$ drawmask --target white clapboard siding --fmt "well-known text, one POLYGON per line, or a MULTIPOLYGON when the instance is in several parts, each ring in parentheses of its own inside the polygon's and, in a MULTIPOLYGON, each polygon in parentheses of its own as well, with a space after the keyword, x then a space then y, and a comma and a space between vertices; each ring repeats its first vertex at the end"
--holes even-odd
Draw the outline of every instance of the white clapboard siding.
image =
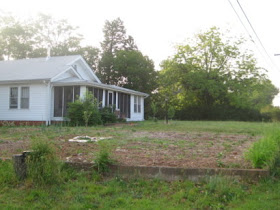
MULTIPOLYGON (((19 85, 13 84, 15 85, 0 85, 0 120, 4 120, 25 121, 45 121, 46 119, 47 90, 47 86, 44 84, 37 84, 19 85), (18 101, 18 109, 10 109, 9 107, 10 95, 10 87, 29 87, 30 94, 29 101, 29 108, 27 109, 20 109, 20 101, 18 101)), ((20 97, 20 92, 19 94, 19 99, 20 97)))

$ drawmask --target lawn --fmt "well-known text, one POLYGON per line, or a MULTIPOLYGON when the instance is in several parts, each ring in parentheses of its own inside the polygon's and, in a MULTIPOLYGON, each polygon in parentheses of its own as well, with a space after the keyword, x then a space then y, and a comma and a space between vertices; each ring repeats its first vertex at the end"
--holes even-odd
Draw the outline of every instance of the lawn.
MULTIPOLYGON (((15 153, 19 153, 26 149, 30 149, 32 143, 41 140, 51 142, 54 146, 56 155, 62 160, 66 159, 78 161, 93 161, 101 147, 107 146, 110 150, 112 157, 122 164, 136 164, 177 166, 188 167, 191 161, 195 162, 197 167, 207 167, 202 163, 206 163, 214 167, 251 167, 250 163, 244 159, 243 153, 247 151, 251 144, 264 136, 268 132, 279 130, 279 125, 270 123, 228 122, 188 122, 172 121, 170 125, 165 125, 162 121, 156 122, 147 121, 130 125, 124 125, 112 127, 63 127, 59 126, 41 127, 0 127, 0 157, 9 157, 15 153), (99 137, 112 137, 97 143, 84 143, 68 142, 69 139, 80 135, 85 135, 99 137)), ((49 184, 40 184, 33 176, 23 181, 17 180, 10 161, 0 161, 0 208, 5 209, 226 209, 279 209, 280 191, 280 183, 278 177, 272 177, 266 180, 262 180, 258 183, 244 182, 233 178, 223 177, 217 177, 207 178, 203 181, 196 183, 189 181, 180 181, 168 182, 157 180, 125 180, 120 177, 108 179, 97 173, 78 172, 64 166, 60 170, 57 181, 52 183, 53 177, 48 175, 49 184)))
POLYGON ((271 123, 225 122, 201 121, 172 121, 168 126, 162 121, 157 122, 147 121, 133 124, 107 127, 102 126, 94 127, 63 127, 59 126, 41 127, 0 127, 0 157, 9 158, 14 154, 20 153, 24 150, 29 150, 31 146, 31 142, 37 139, 44 139, 53 143, 58 157, 62 160, 78 162, 92 162, 100 148, 100 143, 85 143, 69 142, 68 140, 76 136, 85 135, 93 137, 109 137, 109 139, 102 140, 102 144, 106 144, 109 148, 112 156, 119 164, 126 165, 135 165, 156 166, 212 168, 220 167, 241 168, 250 168, 253 166, 244 158, 244 154, 252 144, 256 141, 266 132, 277 127, 277 125, 271 123))

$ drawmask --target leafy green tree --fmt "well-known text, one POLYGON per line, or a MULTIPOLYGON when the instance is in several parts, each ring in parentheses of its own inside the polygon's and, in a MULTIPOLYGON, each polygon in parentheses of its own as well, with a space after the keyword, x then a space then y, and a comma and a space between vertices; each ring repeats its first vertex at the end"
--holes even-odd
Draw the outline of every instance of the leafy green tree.
POLYGON ((32 52, 32 44, 35 42, 32 40, 33 34, 33 30, 31 26, 27 23, 20 23, 19 21, 12 17, 8 16, 5 16, 0 18, 0 58, 1 60, 6 59, 8 60, 13 59, 19 59, 28 57, 32 52))
POLYGON ((0 17, 0 59, 16 59, 38 57, 43 57, 47 56, 47 49, 51 48, 51 56, 61 56, 78 54, 83 56, 89 65, 96 71, 100 54, 100 49, 90 46, 81 47, 81 42, 84 37, 76 32, 78 28, 71 25, 65 20, 57 20, 48 15, 40 14, 35 19, 27 21, 20 21, 14 17, 10 16, 4 16, 0 17))
POLYGON ((197 35, 193 44, 182 45, 177 47, 177 53, 172 57, 162 63, 162 70, 160 74, 160 86, 159 88, 161 95, 169 98, 175 105, 179 109, 184 109, 187 107, 196 107, 198 113, 205 119, 209 119, 214 110, 218 108, 226 109, 230 107, 238 107, 242 109, 257 109, 271 103, 273 98, 278 91, 267 78, 264 70, 258 67, 255 58, 247 51, 241 51, 244 41, 239 39, 235 41, 227 39, 222 35, 218 29, 214 27, 208 31, 197 35))
MULTIPOLYGON (((34 45, 34 49, 36 49, 34 53, 33 57, 41 57, 45 55, 39 54, 43 51, 40 49, 45 49, 51 48, 51 52, 53 56, 60 55, 67 55, 72 52, 79 50, 81 40, 83 39, 82 35, 77 33, 77 28, 69 24, 67 20, 61 19, 63 20, 57 20, 48 15, 43 14, 39 14, 32 24, 35 32, 34 38, 36 41, 36 45, 34 45)), ((45 54, 47 51, 45 50, 45 54)))
POLYGON ((127 88, 147 93, 151 93, 156 87, 156 77, 157 73, 154 69, 154 64, 152 60, 145 56, 139 51, 133 50, 129 51, 125 50, 117 51, 114 61, 114 69, 116 76, 117 81, 118 79, 118 85, 127 88))

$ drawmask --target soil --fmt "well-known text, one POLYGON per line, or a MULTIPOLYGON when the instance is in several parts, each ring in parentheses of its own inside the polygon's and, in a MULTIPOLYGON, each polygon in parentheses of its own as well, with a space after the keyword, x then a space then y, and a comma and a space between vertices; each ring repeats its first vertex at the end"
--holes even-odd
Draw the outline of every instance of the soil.
MULTIPOLYGON (((244 158, 244 154, 253 142, 260 137, 234 134, 225 134, 205 132, 201 132, 197 133, 193 132, 188 133, 172 132, 132 132, 126 138, 126 142, 112 147, 111 154, 112 158, 119 164, 123 165, 146 166, 165 166, 191 168, 215 168, 219 167, 242 168, 251 168, 250 163, 244 158)), ((98 143, 89 143, 69 142, 68 140, 75 136, 68 136, 54 140, 56 151, 60 159, 75 162, 92 162, 100 149, 98 143)), ((22 151, 30 149, 30 142, 22 140, 17 141, 7 140, 0 140, 0 157, 10 157, 14 154, 22 153, 22 151)))

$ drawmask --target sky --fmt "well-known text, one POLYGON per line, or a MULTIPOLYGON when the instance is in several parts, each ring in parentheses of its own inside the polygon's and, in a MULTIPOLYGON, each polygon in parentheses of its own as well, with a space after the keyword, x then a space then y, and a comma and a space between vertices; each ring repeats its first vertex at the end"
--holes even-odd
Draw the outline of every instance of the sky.
MULTIPOLYGON (((254 33, 242 12, 238 4, 237 0, 130 0, 82 0, 78 1, 68 0, 50 0, 46 1, 38 0, 10 0, 6 1, 2 0, 0 8, 0 14, 9 12, 23 19, 34 16, 39 13, 49 14, 58 19, 67 19, 70 24, 79 27, 79 31, 84 37, 84 44, 100 47, 100 43, 103 39, 103 34, 102 30, 106 20, 112 20, 119 17, 123 20, 128 34, 133 37, 139 49, 144 54, 148 56, 155 62, 156 70, 160 69, 159 65, 161 61, 173 55, 175 51, 174 46, 178 44, 182 44, 186 43, 187 38, 191 38, 196 34, 205 31, 211 27, 216 26, 224 31, 229 30, 232 36, 243 36, 250 41, 249 33, 255 42, 249 41, 245 47, 253 51, 258 61, 258 64, 268 70, 268 76, 276 87, 280 88, 280 56, 274 56, 274 54, 280 53, 280 0, 238 0, 250 21, 258 37, 258 39, 254 33), (246 28, 244 28, 234 11, 229 2, 231 2, 246 28)), ((274 100, 274 105, 280 106, 280 94, 274 100)))

